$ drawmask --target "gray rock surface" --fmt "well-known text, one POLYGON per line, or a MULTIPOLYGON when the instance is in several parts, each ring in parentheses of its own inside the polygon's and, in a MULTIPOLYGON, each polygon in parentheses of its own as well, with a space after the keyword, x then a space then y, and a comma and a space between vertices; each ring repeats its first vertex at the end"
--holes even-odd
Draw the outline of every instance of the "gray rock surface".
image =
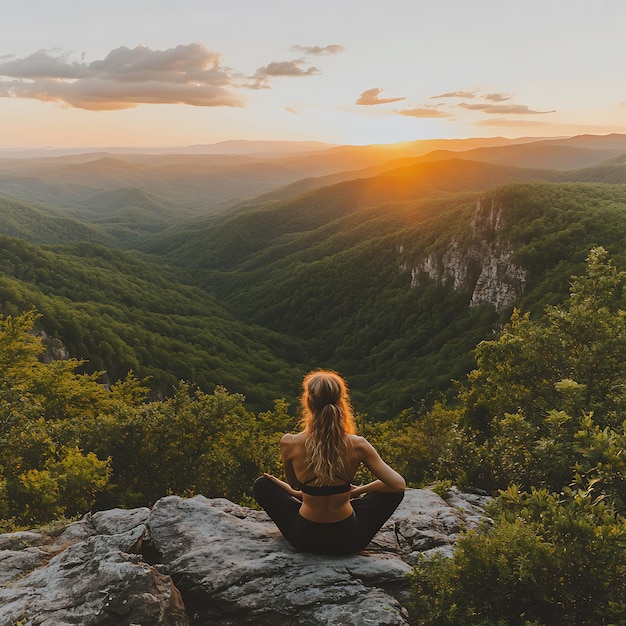
POLYGON ((400 269, 411 273, 411 287, 419 285, 424 275, 440 283, 451 286, 455 291, 471 293, 469 306, 473 307, 485 302, 491 303, 500 312, 524 291, 529 274, 522 266, 514 264, 511 259, 516 250, 503 234, 503 216, 507 208, 493 201, 489 202, 482 198, 477 201, 474 215, 471 222, 469 231, 463 239, 452 236, 444 252, 430 253, 420 259, 406 258, 404 245, 399 245, 398 250, 400 258, 400 269))
POLYGON ((290 547, 264 512, 242 507, 223 499, 164 497, 150 509, 114 510, 89 514, 52 535, 43 531, 0 534, 0 626, 104 625, 179 626, 262 624, 280 625, 403 625, 407 623, 405 604, 411 567, 421 553, 450 552, 462 529, 476 526, 481 520, 485 498, 452 492, 447 502, 430 490, 411 489, 394 515, 362 554, 334 557, 300 554, 290 547))

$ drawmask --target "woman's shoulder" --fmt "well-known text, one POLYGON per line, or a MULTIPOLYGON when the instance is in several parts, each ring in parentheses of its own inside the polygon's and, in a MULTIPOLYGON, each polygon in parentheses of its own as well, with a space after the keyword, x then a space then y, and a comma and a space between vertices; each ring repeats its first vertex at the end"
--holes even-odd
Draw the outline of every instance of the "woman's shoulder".
POLYGON ((292 434, 294 433, 285 433, 280 440, 280 450, 283 460, 291 460, 301 455, 304 448, 304 439, 302 433, 292 434))
POLYGON ((351 443, 354 448, 358 450, 366 447, 371 446, 365 437, 359 435, 353 434, 348 435, 348 436, 351 443))
POLYGON ((281 437, 280 442, 281 446, 286 446, 295 445, 303 443, 306 435, 302 432, 298 433, 286 433, 281 437))

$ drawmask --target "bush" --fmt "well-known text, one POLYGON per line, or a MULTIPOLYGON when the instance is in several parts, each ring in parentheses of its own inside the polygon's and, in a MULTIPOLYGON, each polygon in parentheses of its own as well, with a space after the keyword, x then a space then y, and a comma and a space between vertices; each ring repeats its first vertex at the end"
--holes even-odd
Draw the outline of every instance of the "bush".
POLYGON ((549 626, 570 626, 623 624, 626 617, 626 522, 601 498, 594 497, 593 488, 564 491, 561 495, 538 489, 525 493, 511 487, 492 503, 488 512, 493 516, 493 524, 467 534, 460 541, 452 558, 423 559, 414 569, 411 596, 411 623, 418 625, 475 625, 486 626, 539 624, 549 626))
POLYGON ((100 460, 92 451, 85 455, 76 447, 62 451, 61 459, 48 461, 43 469, 30 469, 19 476, 20 485, 14 492, 15 503, 20 505, 23 520, 30 522, 37 522, 54 519, 60 516, 72 516, 89 510, 94 504, 98 494, 107 487, 111 473, 110 459, 100 460))

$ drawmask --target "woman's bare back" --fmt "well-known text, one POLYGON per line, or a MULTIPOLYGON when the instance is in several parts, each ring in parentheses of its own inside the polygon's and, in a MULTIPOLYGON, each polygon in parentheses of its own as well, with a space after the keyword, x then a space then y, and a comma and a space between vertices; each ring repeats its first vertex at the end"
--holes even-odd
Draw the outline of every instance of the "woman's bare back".
MULTIPOLYGON (((302 492, 302 505, 299 515, 311 521, 325 523, 337 522, 351 516, 353 512, 350 502, 350 497, 357 497, 368 491, 365 487, 378 491, 403 491, 404 481, 401 476, 385 463, 365 438, 355 435, 349 434, 346 455, 344 459, 342 472, 331 485, 339 485, 352 482, 355 474, 362 462, 376 476, 378 480, 368 486, 356 487, 347 492, 331 495, 310 495, 302 492)), ((305 431, 297 434, 285 434, 281 440, 280 446, 287 482, 295 489, 299 489, 304 484, 315 487, 320 486, 317 477, 311 475, 307 462, 306 448, 305 443, 308 435, 305 431)))

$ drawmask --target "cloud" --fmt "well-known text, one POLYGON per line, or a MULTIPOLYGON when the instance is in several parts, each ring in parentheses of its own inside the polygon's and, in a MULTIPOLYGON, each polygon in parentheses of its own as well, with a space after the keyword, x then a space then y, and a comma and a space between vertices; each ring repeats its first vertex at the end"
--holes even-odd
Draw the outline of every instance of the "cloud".
POLYGON ((29 83, 11 83, 7 86, 0 86, 0 96, 37 99, 42 101, 63 102, 72 107, 90 110, 118 110, 130 108, 142 104, 184 104, 196 106, 238 106, 238 101, 227 91, 222 88, 208 85, 180 84, 149 81, 131 84, 99 79, 85 79, 80 81, 70 82, 61 82, 54 80, 45 80, 29 83))
POLYGON ((469 104, 467 103, 462 103, 456 106, 470 110, 478 110, 490 114, 504 114, 527 115, 539 115, 556 112, 555 110, 545 111, 538 111, 530 109, 527 105, 521 105, 509 104, 503 105, 484 103, 469 104))
POLYGON ((67 54, 60 54, 54 57, 45 51, 41 50, 24 58, 11 60, 0 63, 0 75, 20 79, 54 78, 59 79, 76 79, 89 76, 89 67, 84 64, 74 62, 69 63, 67 54))
POLYGON ((431 97, 431 99, 444 98, 473 98, 476 96, 477 90, 470 91, 462 90, 457 91, 445 93, 437 95, 431 97))
POLYGON ((346 49, 342 46, 337 44, 332 44, 324 47, 316 46, 309 47, 309 46, 294 45, 292 48, 295 51, 310 55, 314 55, 337 54, 342 52, 346 49))
POLYGON ((255 79, 264 79, 269 77, 286 76, 308 76, 322 73, 318 68, 311 66, 305 69, 301 66, 305 62, 302 58, 290 61, 272 62, 256 71, 254 75, 255 79))
POLYGON ((389 98, 379 98, 379 94, 382 93, 383 89, 378 88, 374 88, 362 92, 358 99, 356 101, 356 105, 376 105, 395 102, 401 101, 407 99, 403 97, 389 98))
POLYGON ((164 50, 154 50, 140 45, 131 49, 123 46, 113 50, 103 59, 89 63, 69 62, 67 54, 39 51, 21 59, 11 59, 0 63, 0 97, 27 98, 64 103, 72 107, 90 110, 116 110, 130 108, 142 103, 185 104, 197 106, 242 106, 241 102, 231 91, 235 84, 229 68, 221 67, 221 56, 196 42, 164 50))
POLYGON ((511 99, 512 95, 503 93, 490 93, 483 96, 483 99, 495 102, 500 102, 505 101, 511 99))
POLYGON ((435 108, 424 107, 420 108, 416 108, 393 111, 400 115, 411 117, 420 118, 450 118, 454 116, 444 111, 435 108))

